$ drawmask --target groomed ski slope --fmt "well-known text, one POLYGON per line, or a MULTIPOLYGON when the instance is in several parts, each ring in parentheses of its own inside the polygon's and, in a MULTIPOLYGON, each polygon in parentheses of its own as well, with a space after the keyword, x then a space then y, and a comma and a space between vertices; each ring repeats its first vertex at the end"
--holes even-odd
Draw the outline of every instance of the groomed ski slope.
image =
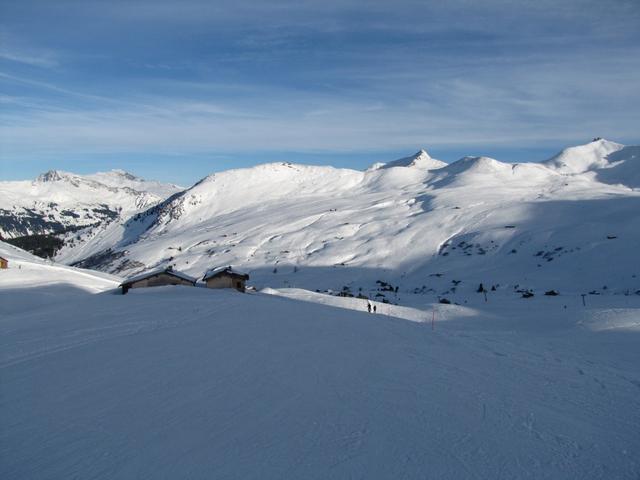
POLYGON ((8 479, 55 479, 66 478, 131 479, 401 478, 582 479, 638 478, 640 471, 640 297, 611 297, 591 297, 586 308, 557 297, 536 297, 527 302, 505 299, 463 306, 438 305, 434 330, 430 322, 432 307, 424 307, 424 318, 405 319, 365 313, 364 304, 294 289, 251 294, 183 287, 160 287, 117 294, 112 280, 93 290, 102 279, 73 269, 56 280, 62 270, 46 264, 32 264, 48 281, 34 286, 24 258, 22 268, 1 271, 0 305, 16 307, 0 315, 0 477, 8 479), (43 299, 54 286, 48 302, 28 302, 29 295, 43 299))

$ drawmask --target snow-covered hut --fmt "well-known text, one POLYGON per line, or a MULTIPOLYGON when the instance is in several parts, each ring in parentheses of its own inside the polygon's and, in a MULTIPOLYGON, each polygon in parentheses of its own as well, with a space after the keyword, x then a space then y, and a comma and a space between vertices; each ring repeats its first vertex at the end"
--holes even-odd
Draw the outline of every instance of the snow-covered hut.
POLYGON ((7 269, 8 267, 8 260, 5 258, 0 256, 0 269, 7 269))
POLYGON ((174 269, 168 267, 166 268, 145 272, 127 279, 120 286, 124 295, 131 288, 153 287, 157 286, 174 285, 195 286, 196 279, 174 269))
POLYGON ((203 280, 206 284, 207 288, 234 288, 244 293, 246 281, 249 279, 249 275, 235 270, 230 266, 227 267, 218 267, 210 270, 204 275, 203 280))

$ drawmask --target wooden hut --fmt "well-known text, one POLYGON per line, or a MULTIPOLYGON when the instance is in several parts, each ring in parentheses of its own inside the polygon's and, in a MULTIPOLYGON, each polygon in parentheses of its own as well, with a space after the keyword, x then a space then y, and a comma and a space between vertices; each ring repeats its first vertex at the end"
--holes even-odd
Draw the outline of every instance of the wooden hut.
POLYGON ((167 268, 155 270, 143 273, 130 278, 123 282, 120 286, 122 289, 122 294, 126 294, 129 289, 170 285, 175 285, 194 286, 197 280, 181 272, 175 270, 168 266, 167 268))
POLYGON ((0 256, 0 269, 7 269, 8 267, 8 260, 5 258, 0 256))
POLYGON ((235 270, 230 266, 228 267, 220 267, 209 270, 204 276, 203 280, 206 284, 207 288, 212 288, 216 289, 221 288, 234 288, 239 291, 244 292, 245 290, 246 281, 249 279, 249 275, 235 270))

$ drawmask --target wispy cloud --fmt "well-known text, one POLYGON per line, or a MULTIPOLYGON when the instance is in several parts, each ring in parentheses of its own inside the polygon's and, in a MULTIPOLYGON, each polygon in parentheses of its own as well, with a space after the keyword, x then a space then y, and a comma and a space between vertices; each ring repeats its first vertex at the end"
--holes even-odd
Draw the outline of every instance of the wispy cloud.
POLYGON ((5 47, 0 47, 0 59, 46 68, 56 67, 59 63, 56 57, 52 55, 35 54, 30 52, 11 50, 5 47))
POLYGON ((264 99, 247 111, 235 104, 198 102, 178 99, 146 98, 145 102, 151 106, 116 107, 107 105, 92 109, 36 111, 28 115, 6 115, 0 131, 5 155, 19 155, 29 151, 62 154, 66 151, 97 152, 181 152, 185 154, 208 152, 226 152, 243 153, 288 150, 312 152, 349 151, 373 151, 381 149, 461 145, 509 145, 556 141, 583 140, 594 134, 629 139, 637 134, 635 112, 624 107, 616 110, 616 123, 612 124, 613 115, 602 115, 600 98, 595 97, 592 106, 573 101, 568 97, 541 89, 540 95, 529 98, 505 84, 488 85, 470 80, 460 80, 441 86, 446 95, 436 101, 425 100, 418 103, 350 101, 325 95, 292 94, 264 99), (584 117, 579 123, 573 120, 578 114, 584 117))
POLYGON ((579 142, 596 135, 639 140, 640 82, 640 3, 623 0, 602 1, 582 0, 523 2, 509 0, 433 2, 415 0, 362 2, 354 0, 305 0, 245 1, 232 4, 199 0, 157 0, 65 3, 26 0, 7 7, 6 38, 24 38, 0 51, 4 60, 0 79, 3 89, 0 135, 3 158, 12 159, 64 153, 177 153, 185 155, 222 152, 245 153, 271 151, 345 152, 437 146, 536 145, 555 142, 579 142))
POLYGON ((0 30, 0 60, 12 62, 42 68, 53 68, 59 66, 60 62, 60 56, 58 52, 46 47, 37 47, 25 45, 25 42, 0 30))

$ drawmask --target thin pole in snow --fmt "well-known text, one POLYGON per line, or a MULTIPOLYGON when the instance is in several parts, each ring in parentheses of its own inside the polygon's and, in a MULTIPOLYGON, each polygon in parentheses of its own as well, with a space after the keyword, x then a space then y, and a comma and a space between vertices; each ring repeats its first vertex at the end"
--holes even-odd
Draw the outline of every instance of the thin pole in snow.
POLYGON ((581 294, 583 306, 586 306, 586 304, 585 300, 586 294, 581 294))

